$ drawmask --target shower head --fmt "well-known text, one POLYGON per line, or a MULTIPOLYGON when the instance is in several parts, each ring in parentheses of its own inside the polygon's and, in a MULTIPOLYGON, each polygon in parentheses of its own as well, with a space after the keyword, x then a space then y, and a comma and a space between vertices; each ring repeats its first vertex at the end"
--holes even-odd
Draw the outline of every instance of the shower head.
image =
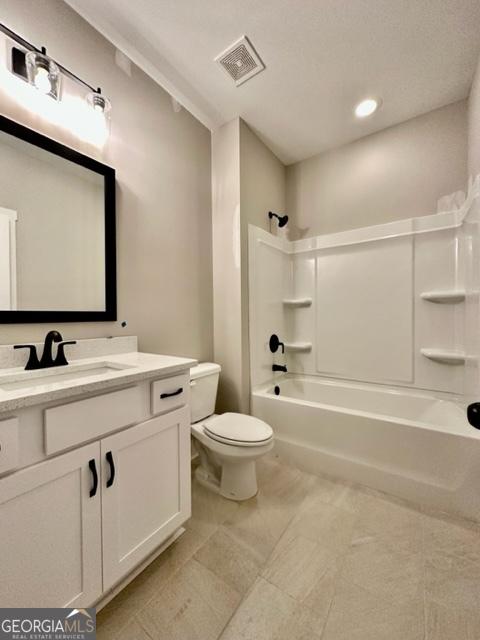
POLYGON ((269 211, 268 214, 269 219, 271 219, 275 216, 278 220, 278 225, 280 228, 285 226, 288 222, 288 215, 280 216, 277 214, 273 212, 269 211))

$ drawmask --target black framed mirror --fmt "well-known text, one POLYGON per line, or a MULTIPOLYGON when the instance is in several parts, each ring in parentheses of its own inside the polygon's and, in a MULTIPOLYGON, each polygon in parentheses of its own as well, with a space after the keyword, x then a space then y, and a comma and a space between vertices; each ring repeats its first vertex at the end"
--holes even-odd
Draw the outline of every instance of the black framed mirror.
POLYGON ((0 323, 18 323, 112 321, 116 320, 116 236, 115 173, 114 169, 5 117, 0 115, 0 323))

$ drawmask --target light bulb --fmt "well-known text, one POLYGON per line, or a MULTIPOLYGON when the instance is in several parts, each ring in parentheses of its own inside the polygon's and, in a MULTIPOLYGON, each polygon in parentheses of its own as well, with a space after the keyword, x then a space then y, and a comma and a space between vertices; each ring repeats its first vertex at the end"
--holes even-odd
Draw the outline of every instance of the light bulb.
POLYGON ((103 114, 105 117, 109 117, 109 113, 111 108, 111 104, 109 100, 104 96, 100 94, 100 90, 92 92, 88 94, 86 98, 87 102, 92 108, 94 112, 103 114))
POLYGON ((364 118, 369 116, 373 114, 377 109, 380 103, 376 99, 370 98, 364 100, 357 105, 355 109, 355 113, 356 117, 360 118, 364 118))
POLYGON ((33 50, 26 53, 25 58, 28 81, 33 86, 43 95, 47 95, 55 100, 59 100, 61 83, 61 74, 59 69, 54 61, 43 53, 33 50))
POLYGON ((41 92, 45 94, 51 93, 52 85, 49 77, 49 73, 47 69, 40 67, 36 70, 34 81, 36 88, 41 92))

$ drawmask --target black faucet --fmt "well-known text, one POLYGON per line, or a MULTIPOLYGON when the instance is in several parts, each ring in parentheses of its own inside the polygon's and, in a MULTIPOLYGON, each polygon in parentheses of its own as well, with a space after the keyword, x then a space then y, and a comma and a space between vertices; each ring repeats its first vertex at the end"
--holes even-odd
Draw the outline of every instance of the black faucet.
POLYGON ((275 372, 282 372, 287 373, 287 368, 285 365, 281 365, 273 364, 272 367, 272 371, 275 372))
POLYGON ((60 366, 64 366, 68 365, 64 350, 65 345, 76 344, 76 341, 63 341, 61 334, 57 331, 50 331, 45 338, 42 357, 39 360, 35 345, 28 344, 20 345, 15 345, 13 349, 19 349, 26 348, 30 350, 29 358, 24 370, 32 370, 60 366), (53 343, 59 343, 56 357, 54 360, 52 352, 53 343))
POLYGON ((40 360, 40 368, 46 368, 55 366, 55 362, 52 353, 53 343, 58 343, 62 342, 62 337, 59 332, 54 330, 47 333, 44 343, 43 352, 42 356, 40 360))
POLYGON ((24 370, 35 370, 41 368, 36 349, 35 345, 24 344, 26 345, 14 345, 13 349, 30 349, 29 357, 24 370))
POLYGON ((53 366, 66 366, 69 364, 66 358, 64 349, 66 345, 71 345, 76 344, 76 341, 63 341, 58 345, 57 354, 53 366))

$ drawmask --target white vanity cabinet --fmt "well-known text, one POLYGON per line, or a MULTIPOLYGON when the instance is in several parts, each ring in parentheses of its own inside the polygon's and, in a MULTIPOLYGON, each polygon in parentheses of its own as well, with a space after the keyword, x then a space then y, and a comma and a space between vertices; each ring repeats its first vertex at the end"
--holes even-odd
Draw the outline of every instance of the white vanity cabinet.
MULTIPOLYGON (((15 607, 88 607, 99 601, 172 536, 190 516, 190 421, 188 372, 170 378, 143 382, 135 386, 66 403, 39 407, 33 418, 31 409, 22 423, 22 410, 12 419, 20 423, 20 460, 23 446, 28 449, 29 428, 32 427, 32 441, 43 442, 43 460, 0 477, 0 605, 15 607), (156 410, 159 389, 166 397, 166 403, 156 410), (33 429, 37 423, 42 425, 43 438, 33 435, 33 429), (100 419, 105 414, 105 432, 101 434, 100 419), (183 395, 181 399, 171 393, 181 387, 183 395), (112 411, 108 412, 108 403, 115 401, 112 411)), ((4 420, 5 425, 17 424, 4 420)))
POLYGON ((0 602, 3 607, 27 607, 31 606, 70 607, 84 606, 98 599, 102 592, 101 549, 101 498, 98 489, 95 496, 91 497, 92 475, 89 464, 93 460, 98 470, 100 459, 100 447, 98 443, 93 443, 17 472, 0 480, 0 602))
POLYGON ((111 436, 101 441, 102 465, 103 580, 105 589, 109 589, 179 528, 190 515, 191 506, 190 485, 190 415, 188 407, 183 407, 111 436))

